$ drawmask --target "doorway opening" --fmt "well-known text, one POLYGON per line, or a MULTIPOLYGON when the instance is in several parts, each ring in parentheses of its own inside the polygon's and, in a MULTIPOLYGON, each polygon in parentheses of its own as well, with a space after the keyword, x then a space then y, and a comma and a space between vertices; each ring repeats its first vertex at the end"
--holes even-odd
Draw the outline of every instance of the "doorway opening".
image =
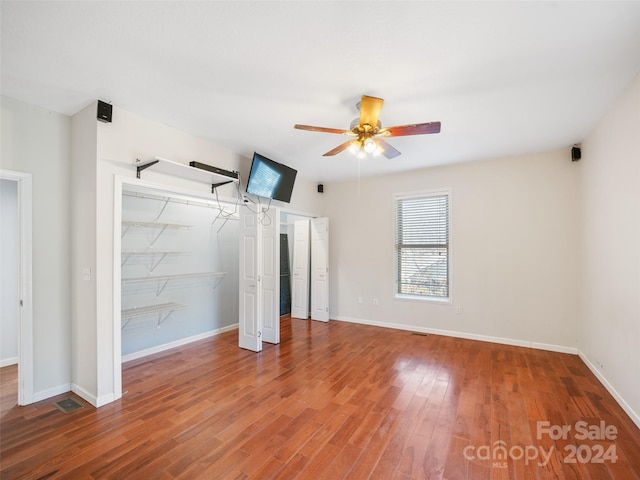
MULTIPOLYGON (((280 298, 280 316, 288 315, 292 313, 292 303, 293 277, 294 273, 292 270, 297 262, 295 260, 296 243, 295 242, 295 225, 297 221, 305 220, 309 221, 317 216, 298 213, 292 213, 282 210, 280 213, 280 239, 281 243, 280 252, 280 273, 281 277, 280 298)), ((298 255, 298 258, 308 256, 308 252, 303 255, 298 255)), ((308 289, 309 289, 307 296, 310 297, 310 283, 308 289)), ((309 271, 305 274, 309 275, 309 271)))
POLYGON ((0 194, 2 198, 2 222, 0 244, 2 253, 2 312, 0 366, 8 366, 17 364, 17 403, 24 406, 33 403, 33 339, 32 274, 32 178, 31 174, 0 169, 0 194))

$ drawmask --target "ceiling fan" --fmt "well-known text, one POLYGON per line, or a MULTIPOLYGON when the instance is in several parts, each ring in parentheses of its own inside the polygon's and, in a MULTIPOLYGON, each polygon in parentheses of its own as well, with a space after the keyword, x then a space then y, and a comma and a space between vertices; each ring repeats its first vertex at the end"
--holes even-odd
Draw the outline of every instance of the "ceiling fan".
POLYGON ((354 137, 327 152, 322 156, 332 156, 348 149, 362 159, 368 154, 377 155, 382 154, 389 159, 399 156, 400 152, 381 137, 403 136, 440 133, 441 122, 433 122, 398 126, 382 128, 379 117, 384 101, 384 99, 363 95, 359 105, 360 117, 353 120, 349 130, 345 130, 330 128, 296 124, 294 128, 304 130, 345 135, 354 137))

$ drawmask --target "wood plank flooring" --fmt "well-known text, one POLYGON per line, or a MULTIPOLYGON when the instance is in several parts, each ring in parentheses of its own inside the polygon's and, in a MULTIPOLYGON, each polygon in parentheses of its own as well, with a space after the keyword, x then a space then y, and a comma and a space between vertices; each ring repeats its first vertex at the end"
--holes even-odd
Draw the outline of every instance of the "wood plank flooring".
POLYGON ((127 363, 123 369, 123 385, 127 393, 119 401, 96 410, 90 406, 65 415, 51 405, 66 395, 25 407, 16 407, 16 367, 1 368, 0 477, 4 479, 333 479, 560 479, 640 479, 640 431, 577 356, 433 335, 422 336, 403 331, 332 321, 328 324, 284 318, 282 322, 282 344, 266 346, 259 354, 238 349, 235 331, 173 350, 127 363), (598 428, 602 424, 617 431, 615 438, 582 438, 582 430, 598 428), (553 434, 564 426, 571 426, 565 438, 553 434), (538 422, 548 422, 549 429, 541 432, 538 422))

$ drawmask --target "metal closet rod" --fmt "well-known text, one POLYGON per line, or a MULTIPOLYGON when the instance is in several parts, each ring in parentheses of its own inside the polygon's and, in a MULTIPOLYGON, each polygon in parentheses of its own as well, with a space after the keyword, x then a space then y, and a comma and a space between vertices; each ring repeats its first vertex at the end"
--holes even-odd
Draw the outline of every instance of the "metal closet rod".
MULTIPOLYGON (((206 207, 220 210, 224 210, 219 207, 216 203, 226 203, 226 202, 211 201, 215 203, 213 204, 207 202, 186 200, 174 198, 169 196, 163 196, 159 195, 147 194, 136 192, 132 192, 124 190, 121 194, 133 197, 149 199, 163 201, 168 201, 174 203, 206 207)), ((231 207, 234 205, 227 203, 227 205, 231 207)))

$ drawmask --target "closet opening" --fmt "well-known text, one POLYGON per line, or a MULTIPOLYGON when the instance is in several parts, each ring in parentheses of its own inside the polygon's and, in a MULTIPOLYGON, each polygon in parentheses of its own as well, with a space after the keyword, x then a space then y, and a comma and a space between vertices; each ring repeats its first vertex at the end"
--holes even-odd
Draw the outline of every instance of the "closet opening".
POLYGON ((138 181, 134 184, 122 182, 120 199, 119 238, 114 247, 114 260, 120 285, 114 285, 114 291, 119 300, 116 312, 115 338, 116 376, 121 373, 121 364, 222 333, 238 327, 238 252, 239 246, 238 223, 240 204, 235 198, 204 196, 138 181))
MULTIPOLYGON (((306 215, 281 211, 280 216, 280 276, 281 280, 280 285, 280 316, 290 315, 292 311, 292 290, 293 274, 292 270, 294 263, 294 253, 296 249, 295 240, 295 222, 302 220, 309 220, 315 217, 306 215)), ((310 296, 310 288, 308 294, 310 296)), ((305 256, 309 254, 305 253, 305 256)))

